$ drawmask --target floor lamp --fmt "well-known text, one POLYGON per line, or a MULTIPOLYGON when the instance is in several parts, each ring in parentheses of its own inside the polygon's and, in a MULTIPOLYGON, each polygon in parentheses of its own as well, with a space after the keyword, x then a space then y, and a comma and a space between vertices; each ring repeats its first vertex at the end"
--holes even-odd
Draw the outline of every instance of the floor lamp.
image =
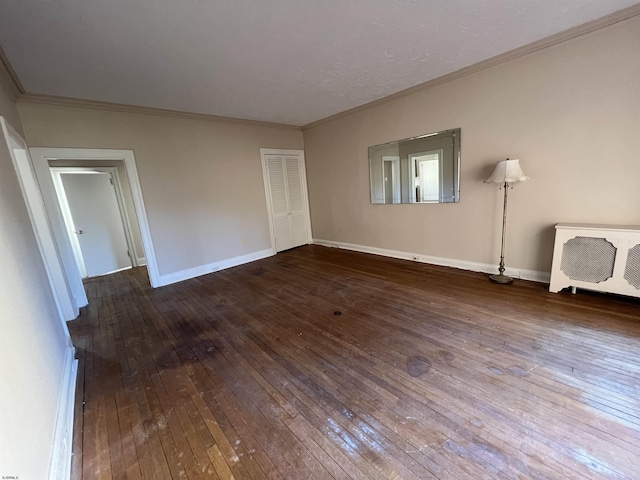
POLYGON ((490 280, 498 283, 505 284, 511 283, 514 279, 504 274, 505 269, 504 262, 505 239, 506 233, 507 205, 508 191, 510 187, 513 188, 513 183, 523 182, 529 180, 521 168, 518 159, 506 159, 498 162, 491 176, 484 183, 498 183, 500 187, 504 189, 504 199, 503 214, 502 233, 501 252, 499 268, 499 275, 489 275, 490 280))

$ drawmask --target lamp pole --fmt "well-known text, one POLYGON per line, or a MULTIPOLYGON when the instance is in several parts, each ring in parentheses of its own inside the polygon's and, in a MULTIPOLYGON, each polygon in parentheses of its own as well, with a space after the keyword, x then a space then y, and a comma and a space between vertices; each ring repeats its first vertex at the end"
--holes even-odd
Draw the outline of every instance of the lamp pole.
POLYGON ((501 252, 499 267, 499 275, 490 275, 489 277, 492 281, 503 284, 510 283, 514 280, 511 277, 504 275, 505 267, 504 256, 506 233, 507 203, 509 183, 505 181, 504 186, 504 193, 503 216, 502 229, 501 252))

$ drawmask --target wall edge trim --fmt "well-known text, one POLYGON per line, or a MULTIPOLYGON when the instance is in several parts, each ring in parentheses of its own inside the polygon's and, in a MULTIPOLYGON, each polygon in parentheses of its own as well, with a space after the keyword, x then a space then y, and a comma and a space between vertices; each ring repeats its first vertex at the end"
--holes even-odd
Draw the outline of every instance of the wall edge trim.
POLYGON ((5 71, 11 83, 11 86, 14 91, 13 92, 14 100, 27 91, 25 89, 1 45, 0 46, 0 65, 5 71))
POLYGON ((66 479, 70 478, 73 447, 73 435, 74 413, 78 368, 78 361, 75 357, 75 348, 69 345, 66 349, 63 381, 61 394, 59 402, 52 447, 52 451, 49 472, 49 480, 53 480, 66 479))
MULTIPOLYGON (((319 239, 314 238, 313 243, 318 245, 378 255, 434 265, 449 267, 490 274, 497 273, 497 265, 483 263, 449 258, 431 256, 415 253, 387 249, 376 247, 329 240, 319 239)), ((533 270, 515 268, 511 267, 506 269, 505 273, 513 278, 538 282, 541 283, 549 283, 550 279, 550 272, 537 271, 533 270)))
POLYGON ((275 255, 273 248, 266 249, 239 256, 226 259, 195 267, 167 274, 160 275, 157 287, 164 286, 183 281, 207 274, 248 263, 275 255))
POLYGON ((301 131, 300 126, 228 117, 214 115, 158 108, 91 100, 69 97, 57 96, 42 94, 23 93, 17 97, 17 104, 30 104, 56 106, 123 113, 169 117, 173 117, 214 122, 289 129, 301 131))

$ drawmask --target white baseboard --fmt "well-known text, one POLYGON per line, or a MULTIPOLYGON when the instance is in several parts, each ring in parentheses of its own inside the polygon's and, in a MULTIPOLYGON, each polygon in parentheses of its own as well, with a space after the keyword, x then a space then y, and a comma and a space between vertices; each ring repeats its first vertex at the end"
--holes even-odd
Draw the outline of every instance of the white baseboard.
POLYGON ((159 276, 159 282, 158 286, 164 286, 193 278, 203 275, 265 258, 274 255, 275 251, 271 249, 265 249, 265 250, 254 252, 244 255, 227 259, 196 267, 172 273, 159 276))
POLYGON ((137 257, 136 260, 137 266, 142 266, 147 265, 146 257, 137 257))
POLYGON ((79 317, 80 313, 80 308, 88 304, 88 303, 84 305, 75 305, 73 309, 71 315, 70 313, 71 318, 64 318, 64 322, 70 321, 74 320, 79 317))
POLYGON ((67 348, 65 362, 62 389, 58 407, 50 467, 49 472, 49 480, 69 480, 71 473, 72 447, 73 438, 74 408, 76 392, 76 386, 78 367, 78 360, 75 359, 75 348, 71 346, 67 348))
MULTIPOLYGON (((385 256, 395 258, 425 263, 462 269, 472 271, 487 273, 497 273, 497 265, 447 258, 430 256, 414 253, 392 250, 362 245, 319 239, 313 239, 314 244, 385 256)), ((550 272, 537 271, 524 269, 512 268, 506 268, 505 274, 515 278, 529 280, 544 283, 549 283, 550 279, 550 272)))

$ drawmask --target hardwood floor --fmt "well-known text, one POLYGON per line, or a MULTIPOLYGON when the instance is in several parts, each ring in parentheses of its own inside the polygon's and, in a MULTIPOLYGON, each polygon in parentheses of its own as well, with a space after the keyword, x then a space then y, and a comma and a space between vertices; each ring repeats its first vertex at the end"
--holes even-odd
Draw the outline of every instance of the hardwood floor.
POLYGON ((316 479, 634 479, 640 479, 640 301, 582 292, 577 295, 547 293, 546 285, 520 281, 508 286, 489 283, 485 275, 309 245, 259 261, 159 289, 150 289, 144 269, 136 269, 86 281, 90 305, 69 325, 80 361, 73 471, 84 480, 99 478, 316 479))

